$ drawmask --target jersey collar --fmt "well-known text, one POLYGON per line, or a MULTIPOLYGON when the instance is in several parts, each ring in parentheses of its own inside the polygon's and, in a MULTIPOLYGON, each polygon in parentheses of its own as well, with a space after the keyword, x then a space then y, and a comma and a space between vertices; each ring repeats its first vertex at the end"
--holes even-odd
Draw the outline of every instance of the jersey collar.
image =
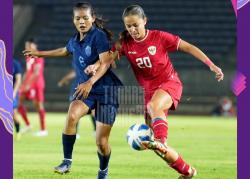
POLYGON ((86 41, 86 40, 95 29, 96 28, 95 25, 92 25, 91 29, 88 31, 85 37, 81 42, 80 40, 79 42, 80 34, 81 33, 77 32, 74 38, 74 41, 80 43, 86 41))
POLYGON ((146 34, 144 38, 141 40, 136 40, 134 39, 135 42, 142 42, 146 40, 149 34, 149 30, 146 30, 146 34))

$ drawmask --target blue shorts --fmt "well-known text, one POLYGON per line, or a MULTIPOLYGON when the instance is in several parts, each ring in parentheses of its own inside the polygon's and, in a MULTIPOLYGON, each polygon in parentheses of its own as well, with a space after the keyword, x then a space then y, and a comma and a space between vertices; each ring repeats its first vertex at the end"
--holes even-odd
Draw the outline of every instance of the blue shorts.
POLYGON ((75 92, 75 88, 76 88, 78 84, 77 85, 77 80, 75 79, 72 83, 70 87, 69 100, 70 102, 74 100, 74 96, 73 96, 75 92))
POLYGON ((15 99, 13 101, 13 109, 14 109, 18 108, 19 100, 19 96, 17 92, 15 99))
MULTIPOLYGON (((82 101, 89 107, 90 111, 94 109, 95 109, 95 120, 105 124, 112 125, 115 121, 117 111, 119 106, 118 101, 118 90, 114 92, 112 93, 114 94, 96 94, 90 93, 88 97, 85 99, 77 99, 82 101)), ((75 98, 72 100, 76 100, 75 98)))

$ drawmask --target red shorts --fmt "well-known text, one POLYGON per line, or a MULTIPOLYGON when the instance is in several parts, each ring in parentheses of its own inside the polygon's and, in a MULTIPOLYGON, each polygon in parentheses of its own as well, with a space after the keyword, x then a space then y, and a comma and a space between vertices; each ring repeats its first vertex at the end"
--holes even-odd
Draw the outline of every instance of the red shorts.
MULTIPOLYGON (((145 113, 147 113, 147 109, 146 107, 149 101, 150 101, 156 90, 161 89, 165 91, 171 96, 173 103, 171 107, 170 108, 171 110, 175 110, 176 109, 181 98, 182 92, 183 87, 181 82, 177 75, 172 75, 170 79, 164 82, 156 88, 152 90, 146 90, 145 88, 144 95, 145 109, 145 113)), ((166 112, 166 117, 168 112, 168 111, 166 108, 165 114, 166 112)))
POLYGON ((39 102, 44 102, 44 88, 34 87, 32 87, 32 88, 25 92, 21 91, 20 92, 20 96, 25 96, 26 99, 31 100, 35 100, 39 102))

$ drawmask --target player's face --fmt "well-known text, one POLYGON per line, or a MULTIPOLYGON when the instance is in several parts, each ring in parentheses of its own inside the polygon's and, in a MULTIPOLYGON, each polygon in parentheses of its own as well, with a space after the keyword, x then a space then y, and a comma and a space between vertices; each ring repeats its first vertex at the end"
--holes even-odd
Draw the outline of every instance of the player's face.
POLYGON ((79 32, 84 34, 85 33, 89 31, 92 26, 93 22, 94 24, 95 19, 96 18, 92 17, 90 9, 77 9, 79 10, 75 10, 74 13, 73 21, 75 26, 78 31, 79 32))
POLYGON ((29 42, 25 42, 25 50, 30 50, 30 43, 29 42))
POLYGON ((33 50, 37 50, 37 45, 34 43, 30 43, 30 48, 33 50))
POLYGON ((25 49, 28 50, 37 50, 37 45, 35 43, 29 42, 25 42, 25 49))
POLYGON ((127 30, 132 37, 133 39, 137 40, 141 40, 145 37, 146 33, 145 27, 146 23, 146 18, 144 18, 144 19, 137 15, 131 15, 124 17, 124 23, 127 30))

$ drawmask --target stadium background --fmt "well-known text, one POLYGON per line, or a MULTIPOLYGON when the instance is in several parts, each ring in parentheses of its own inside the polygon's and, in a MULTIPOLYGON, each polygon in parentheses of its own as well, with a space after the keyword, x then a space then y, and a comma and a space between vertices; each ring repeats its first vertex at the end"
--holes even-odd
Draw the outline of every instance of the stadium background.
MULTIPOLYGON (((108 21, 107 25, 116 35, 124 29, 121 17, 122 11, 125 7, 132 3, 137 3, 142 5, 149 19, 147 27, 151 29, 158 29, 168 31, 172 33, 177 34, 183 39, 200 47, 218 66, 222 68, 225 74, 225 80, 219 83, 215 80, 213 75, 206 66, 191 56, 180 52, 170 54, 173 63, 183 82, 184 88, 182 100, 175 114, 208 114, 221 97, 228 96, 235 102, 235 98, 231 90, 231 82, 236 69, 236 21, 233 9, 230 0, 211 0, 207 1, 193 0, 188 1, 180 0, 169 1, 161 0, 152 1, 152 0, 139 1, 123 0, 111 0, 107 1, 94 0, 90 1, 100 15, 101 14, 108 21)), ((24 48, 24 40, 30 37, 35 37, 39 45, 39 49, 51 49, 67 45, 67 41, 75 32, 72 20, 72 5, 76 1, 64 0, 16 0, 14 7, 14 47, 15 57, 21 60, 22 64, 25 65, 21 52, 24 48)), ((45 97, 46 101, 45 106, 47 111, 66 111, 68 106, 68 100, 69 86, 62 88, 58 88, 56 84, 61 77, 71 69, 71 57, 55 60, 51 59, 46 61, 45 69, 46 91, 45 97)), ((118 67, 114 71, 127 86, 133 86, 137 85, 132 70, 126 59, 122 59, 117 64, 118 67)), ((120 110, 134 108, 138 103, 138 98, 142 99, 142 93, 132 93, 128 90, 126 93, 126 102, 122 97, 120 110)))

